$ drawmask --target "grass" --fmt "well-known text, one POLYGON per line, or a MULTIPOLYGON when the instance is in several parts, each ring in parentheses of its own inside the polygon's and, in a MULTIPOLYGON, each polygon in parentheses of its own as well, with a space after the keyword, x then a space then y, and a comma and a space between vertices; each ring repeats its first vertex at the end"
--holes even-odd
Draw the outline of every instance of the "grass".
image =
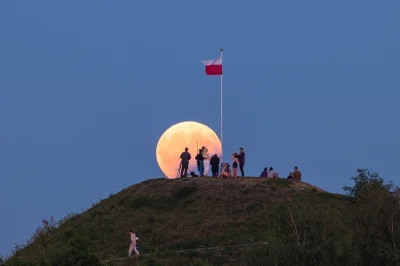
MULTIPOLYGON (((90 240, 90 251, 94 253, 102 260, 123 257, 127 255, 129 244, 128 229, 134 229, 141 240, 141 250, 144 255, 134 260, 135 265, 219 265, 226 265, 246 264, 243 254, 249 254, 263 247, 248 248, 244 245, 269 241, 282 224, 288 223, 287 208, 295 204, 305 202, 308 208, 322 212, 330 208, 342 210, 348 202, 345 197, 323 192, 310 185, 283 179, 240 178, 223 180, 212 178, 184 178, 176 180, 160 179, 148 180, 128 188, 99 202, 85 212, 68 216, 60 223, 43 230, 41 236, 37 237, 22 249, 16 251, 14 258, 23 257, 33 260, 41 256, 42 252, 53 253, 68 244, 69 239, 77 235, 85 237, 90 240), (208 247, 225 247, 221 249, 203 249, 208 247), (228 248, 241 243, 244 247, 228 248), (180 253, 180 249, 189 251, 180 253)), ((133 265, 131 261, 109 262, 108 265, 133 265)))

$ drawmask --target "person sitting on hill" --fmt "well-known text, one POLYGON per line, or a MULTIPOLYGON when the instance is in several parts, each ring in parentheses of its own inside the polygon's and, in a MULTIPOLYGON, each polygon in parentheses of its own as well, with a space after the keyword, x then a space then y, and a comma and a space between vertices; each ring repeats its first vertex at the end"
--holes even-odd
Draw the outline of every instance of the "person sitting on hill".
POLYGON ((265 167, 261 174, 260 173, 260 177, 264 178, 267 177, 268 171, 268 167, 265 167))
POLYGON ((287 178, 288 179, 293 179, 293 176, 291 171, 289 175, 287 178))
POLYGON ((195 172, 191 171, 190 173, 191 177, 198 177, 197 173, 196 175, 195 172))
POLYGON ((301 172, 299 171, 297 166, 294 167, 294 172, 291 173, 291 176, 292 174, 294 180, 297 181, 301 181, 301 172))
POLYGON ((231 173, 230 166, 228 163, 222 163, 221 179, 222 178, 227 178, 231 177, 231 173))
POLYGON ((272 168, 271 166, 267 174, 267 178, 278 178, 278 173, 277 173, 273 170, 273 166, 272 168))

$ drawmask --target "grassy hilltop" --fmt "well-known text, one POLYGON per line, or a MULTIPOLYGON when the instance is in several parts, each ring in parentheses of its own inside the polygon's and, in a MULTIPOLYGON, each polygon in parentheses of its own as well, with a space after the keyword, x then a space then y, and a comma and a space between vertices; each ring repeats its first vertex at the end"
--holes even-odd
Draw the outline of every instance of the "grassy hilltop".
POLYGON ((13 256, 6 261, 7 266, 22 265, 118 265, 305 265, 394 265, 399 257, 400 235, 399 231, 400 215, 394 187, 385 185, 381 179, 360 169, 354 186, 347 189, 349 196, 328 193, 310 185, 281 179, 242 178, 231 180, 210 178, 154 179, 126 188, 119 193, 101 201, 85 212, 68 217, 59 223, 44 221, 44 226, 38 230, 31 242, 22 248, 17 248, 13 256), (140 237, 141 257, 126 259, 129 245, 129 231, 132 227, 140 237))

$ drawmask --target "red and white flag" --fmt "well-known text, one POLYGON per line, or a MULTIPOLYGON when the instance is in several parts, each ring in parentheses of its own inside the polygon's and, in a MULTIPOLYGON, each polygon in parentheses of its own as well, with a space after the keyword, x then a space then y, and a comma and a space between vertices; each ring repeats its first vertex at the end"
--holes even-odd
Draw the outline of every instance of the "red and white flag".
POLYGON ((222 56, 212 60, 204 60, 200 61, 205 65, 205 71, 207 75, 222 75, 222 56))

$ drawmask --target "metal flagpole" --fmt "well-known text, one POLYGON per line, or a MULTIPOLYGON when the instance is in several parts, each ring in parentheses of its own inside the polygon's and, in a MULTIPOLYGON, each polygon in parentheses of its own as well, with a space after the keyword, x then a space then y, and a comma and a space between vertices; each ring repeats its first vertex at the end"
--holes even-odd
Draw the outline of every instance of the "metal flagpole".
MULTIPOLYGON (((223 104, 222 95, 223 97, 222 90, 222 74, 221 72, 220 79, 220 131, 221 149, 221 161, 222 163, 223 149, 223 104)), ((221 60, 222 62, 222 58, 223 48, 220 48, 220 54, 221 60)))

